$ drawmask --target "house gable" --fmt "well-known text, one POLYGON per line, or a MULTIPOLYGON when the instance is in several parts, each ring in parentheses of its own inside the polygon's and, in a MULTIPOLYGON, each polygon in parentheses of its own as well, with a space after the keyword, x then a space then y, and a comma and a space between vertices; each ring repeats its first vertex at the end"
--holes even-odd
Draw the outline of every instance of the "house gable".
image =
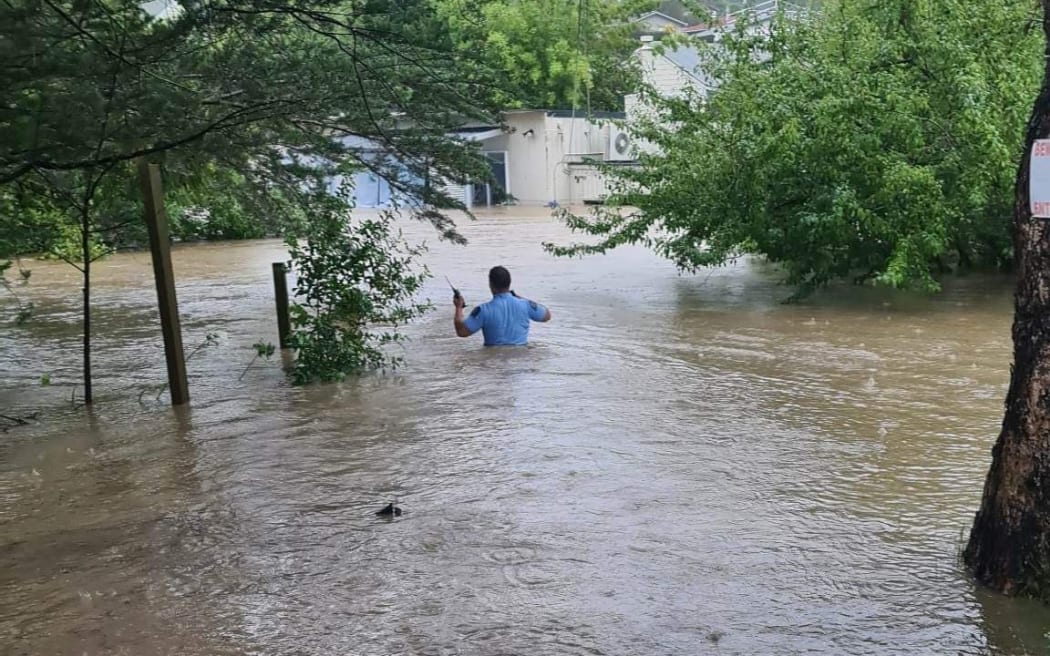
POLYGON ((687 27, 688 23, 657 11, 653 11, 634 19, 634 22, 644 25, 649 29, 653 31, 659 31, 666 28, 681 29, 687 27))
POLYGON ((636 30, 636 34, 650 34, 657 35, 663 33, 681 31, 698 21, 697 17, 693 15, 683 3, 678 0, 663 0, 652 10, 637 17, 632 21, 641 28, 636 30))

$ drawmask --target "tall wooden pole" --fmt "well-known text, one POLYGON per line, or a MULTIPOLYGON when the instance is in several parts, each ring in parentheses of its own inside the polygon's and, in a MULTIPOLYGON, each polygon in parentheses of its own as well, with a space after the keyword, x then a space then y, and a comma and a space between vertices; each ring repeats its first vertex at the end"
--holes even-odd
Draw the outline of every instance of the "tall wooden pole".
POLYGON ((273 274, 280 349, 289 349, 290 324, 289 309, 289 299, 287 287, 287 268, 285 263, 281 262, 272 263, 273 274))
POLYGON ((83 262, 82 277, 83 281, 82 292, 83 314, 83 361, 84 401, 85 405, 91 406, 93 402, 93 390, 91 352, 91 338, 92 334, 90 297, 91 283, 91 263, 92 257, 90 248, 91 242, 89 211, 88 201, 85 201, 81 211, 81 251, 83 262))
POLYGON ((159 166, 141 158, 137 161, 142 195, 145 208, 145 218, 148 229, 164 344, 169 386, 172 403, 175 407, 189 402, 189 395, 184 354, 171 259, 169 226, 164 206, 159 166))

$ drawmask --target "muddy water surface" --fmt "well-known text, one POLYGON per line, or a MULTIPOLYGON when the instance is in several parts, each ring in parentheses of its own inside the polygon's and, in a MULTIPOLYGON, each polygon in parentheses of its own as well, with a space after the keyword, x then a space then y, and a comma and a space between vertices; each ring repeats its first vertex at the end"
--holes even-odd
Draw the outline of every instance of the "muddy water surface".
POLYGON ((148 254, 125 254, 100 262, 96 292, 96 409, 91 416, 68 406, 78 371, 78 281, 69 267, 36 263, 26 295, 38 308, 30 328, 12 329, 7 305, 0 335, 0 412, 43 411, 39 422, 0 435, 0 654, 349 654, 1002 654, 1047 653, 1050 612, 1035 604, 1003 600, 977 590, 956 561, 961 535, 973 517, 1000 417, 1009 363, 1010 282, 977 277, 953 281, 933 300, 848 288, 832 290, 802 305, 785 306, 773 272, 748 262, 687 278, 642 250, 626 249, 601 258, 558 260, 542 254, 541 241, 570 238, 556 222, 519 213, 489 216, 464 227, 468 248, 434 244, 427 260, 436 277, 426 291, 443 307, 411 327, 405 370, 335 386, 299 389, 286 385, 279 358, 244 371, 256 341, 276 341, 269 264, 285 257, 278 241, 178 247, 175 256, 187 349, 216 332, 219 342, 190 359, 192 408, 178 413, 153 400, 165 375, 148 254), (516 291, 550 305, 555 321, 534 328, 530 348, 492 352, 452 334, 445 273, 475 302, 485 299, 485 270, 498 262, 512 269, 516 291), (392 522, 372 512, 396 497, 406 513, 392 522))

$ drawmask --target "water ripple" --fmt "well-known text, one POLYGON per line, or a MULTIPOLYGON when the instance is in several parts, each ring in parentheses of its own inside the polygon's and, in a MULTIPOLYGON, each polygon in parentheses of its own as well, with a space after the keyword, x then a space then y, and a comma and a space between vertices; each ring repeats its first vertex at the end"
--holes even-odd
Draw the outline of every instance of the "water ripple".
MULTIPOLYGON (((956 561, 960 537, 972 519, 999 420, 1009 361, 1009 290, 1002 279, 948 281, 944 294, 932 300, 857 288, 834 288, 803 305, 780 305, 786 292, 764 266, 745 262, 690 280, 639 248, 581 261, 548 259, 538 244, 569 237, 555 221, 516 214, 466 224, 469 250, 436 244, 429 265, 457 280, 473 303, 484 296, 484 270, 497 260, 512 268, 518 289, 551 305, 556 321, 535 328, 530 348, 496 353, 452 336, 447 312, 411 324, 407 369, 332 386, 298 389, 286 384, 277 358, 240 376, 257 340, 274 340, 268 263, 284 258, 279 242, 179 247, 175 253, 187 346, 217 331, 221 342, 190 362, 193 410, 176 414, 152 399, 165 377, 146 255, 112 257, 99 274, 95 360, 100 403, 91 417, 67 405, 79 367, 77 280, 58 265, 37 264, 27 294, 39 311, 33 327, 0 334, 0 361, 12 363, 0 384, 3 407, 45 409, 44 421, 3 434, 0 444, 0 637, 13 654, 620 654, 1043 654, 1050 617, 1042 606, 1000 599, 975 588, 956 561), (396 499, 405 514, 395 519, 376 517, 375 510, 396 499)), ((439 278, 423 291, 435 299, 448 297, 439 278)))

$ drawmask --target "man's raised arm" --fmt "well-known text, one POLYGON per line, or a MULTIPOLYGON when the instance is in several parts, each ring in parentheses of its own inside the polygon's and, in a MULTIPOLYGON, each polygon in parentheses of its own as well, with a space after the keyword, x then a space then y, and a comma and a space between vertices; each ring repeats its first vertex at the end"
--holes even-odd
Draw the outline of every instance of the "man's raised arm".
POLYGON ((464 319, 463 312, 465 302, 462 297, 457 295, 454 299, 455 312, 454 313, 454 325, 456 334, 460 337, 469 337, 475 333, 480 327, 480 306, 476 307, 468 319, 464 319))

